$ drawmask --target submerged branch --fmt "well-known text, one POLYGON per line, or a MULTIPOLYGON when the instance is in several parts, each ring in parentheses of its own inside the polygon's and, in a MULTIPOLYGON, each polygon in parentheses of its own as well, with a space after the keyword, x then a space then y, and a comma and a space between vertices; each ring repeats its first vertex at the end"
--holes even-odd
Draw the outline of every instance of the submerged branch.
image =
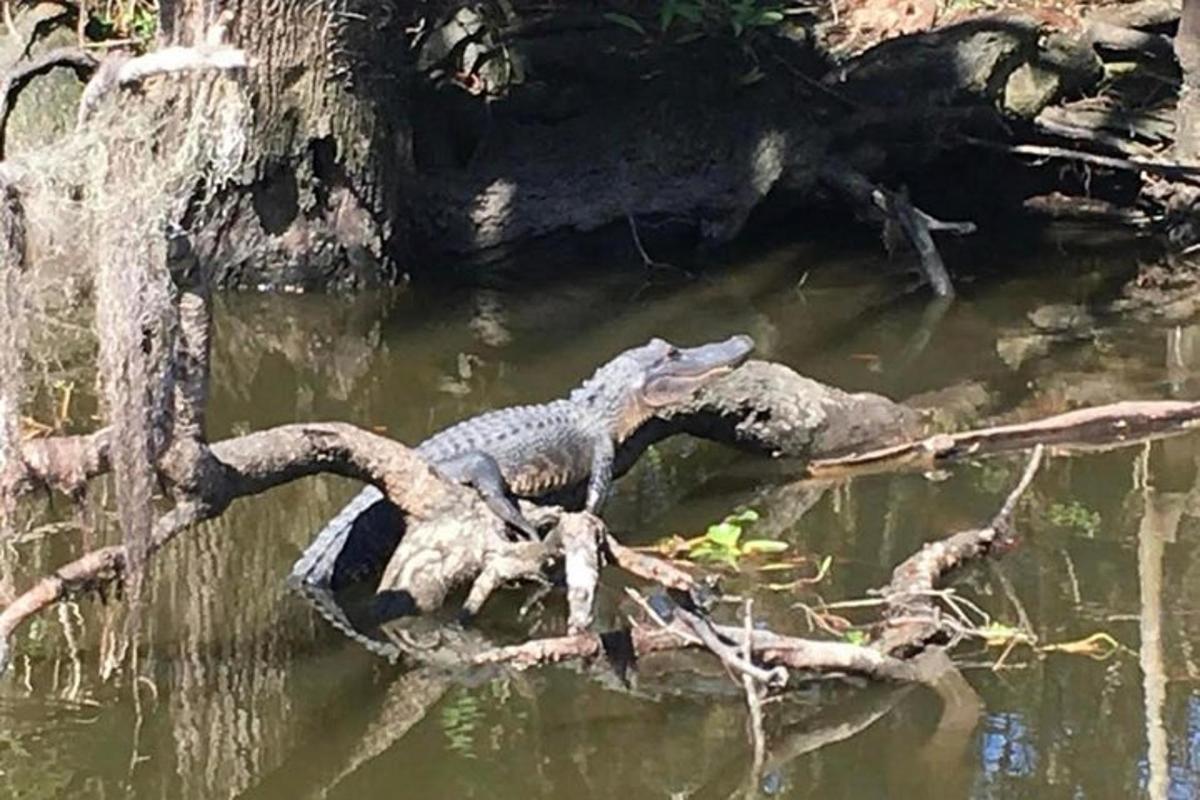
MULTIPOLYGON (((504 664, 517 669, 526 669, 538 665, 597 658, 614 646, 612 638, 619 635, 635 659, 658 653, 705 647, 682 621, 677 620, 666 627, 635 627, 622 634, 583 633, 560 637, 537 639, 521 644, 494 648, 474 656, 474 665, 504 664)), ((822 674, 826 673, 853 674, 884 680, 909 681, 914 673, 906 662, 863 647, 846 643, 803 639, 756 629, 752 635, 750 649, 755 659, 769 667, 782 667, 804 673, 822 674)), ((732 641, 740 640, 743 634, 741 627, 713 626, 715 631, 732 641)))
POLYGON ((961 531, 941 540, 926 545, 894 569, 891 582, 882 592, 885 602, 885 631, 875 645, 880 652, 896 655, 902 655, 917 651, 943 634, 942 625, 937 615, 933 595, 938 583, 949 573, 966 563, 982 557, 1012 542, 1012 518, 1017 504, 1032 481, 1041 463, 1044 447, 1038 444, 1033 450, 1021 478, 986 528, 961 531))

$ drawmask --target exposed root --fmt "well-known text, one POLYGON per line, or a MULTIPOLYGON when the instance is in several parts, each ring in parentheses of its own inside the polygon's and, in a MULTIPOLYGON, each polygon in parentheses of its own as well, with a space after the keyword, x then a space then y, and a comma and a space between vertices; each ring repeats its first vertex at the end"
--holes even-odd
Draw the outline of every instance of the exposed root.
POLYGON ((192 48, 166 47, 132 59, 126 54, 114 53, 102 64, 86 87, 80 101, 77 124, 82 126, 90 120, 104 99, 116 89, 140 83, 157 76, 203 71, 238 71, 246 69, 250 62, 243 50, 225 46, 204 45, 192 48))

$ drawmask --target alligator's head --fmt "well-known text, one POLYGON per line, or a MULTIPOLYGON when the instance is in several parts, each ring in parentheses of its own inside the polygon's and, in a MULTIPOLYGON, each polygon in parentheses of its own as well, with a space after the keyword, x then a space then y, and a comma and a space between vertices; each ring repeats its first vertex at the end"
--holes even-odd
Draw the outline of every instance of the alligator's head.
POLYGON ((599 414, 616 440, 620 442, 645 421, 659 411, 688 402, 698 391, 744 363, 754 348, 754 341, 747 335, 736 335, 726 340, 690 348, 679 348, 657 337, 644 345, 624 352, 598 370, 594 375, 571 394, 571 401, 593 409, 599 414))

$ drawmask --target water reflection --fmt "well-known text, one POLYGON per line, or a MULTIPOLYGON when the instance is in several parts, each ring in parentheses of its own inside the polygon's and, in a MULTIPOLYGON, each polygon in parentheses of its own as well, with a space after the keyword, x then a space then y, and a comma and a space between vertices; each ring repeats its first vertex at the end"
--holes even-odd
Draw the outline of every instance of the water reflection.
MULTIPOLYGON (((570 669, 481 676, 465 684, 436 671, 385 662, 341 636, 284 587, 282 576, 316 529, 355 489, 346 480, 316 479, 237 503, 228 514, 167 549, 155 562, 134 669, 98 677, 119 644, 123 605, 86 599, 39 619, 20 643, 21 658, 0 688, 0 780, 13 796, 295 797, 432 796, 728 797, 753 794, 741 699, 726 677, 701 658, 685 683, 712 688, 710 696, 681 695, 678 674, 644 663, 635 692, 570 669)), ((1104 313, 1105 265, 1062 258, 1056 269, 978 287, 950 308, 932 308, 888 279, 862 288, 862 268, 810 249, 787 246, 744 263, 736 274, 640 293, 640 277, 617 273, 529 292, 519 286, 353 299, 228 297, 219 305, 212 420, 218 436, 300 419, 344 418, 411 442, 477 410, 556 396, 612 353, 658 334, 686 343, 749 330, 774 357, 822 380, 901 396, 952 386, 980 386, 989 405, 1020 416, 1060 409, 1067 402, 1196 395, 1195 326, 1159 325, 1104 313), (1034 343, 1017 358, 997 341, 1034 343), (1084 307, 1087 316, 1047 310, 1084 307)), ((1193 797, 1200 779, 1200 693, 1196 692, 1200 597, 1198 449, 1195 437, 1050 462, 1034 486, 1023 522, 1026 544, 996 571, 970 570, 958 584, 1000 621, 1017 622, 1019 601, 1043 642, 1061 642, 1105 630, 1138 652, 1102 662, 1060 655, 1015 657, 1009 670, 972 669, 931 689, 821 687, 769 708, 765 789, 787 797, 1056 797, 1193 797)), ((857 596, 885 582, 893 563, 929 539, 988 519, 1020 468, 1017 459, 962 465, 937 482, 920 475, 870 476, 845 485, 797 483, 783 465, 758 463, 705 444, 678 441, 654 450, 622 481, 608 516, 631 542, 697 530, 743 503, 764 513, 759 534, 789 541, 800 553, 835 556, 833 575, 813 591, 828 599, 857 596)), ((68 531, 21 544, 4 566, 18 583, 84 549, 86 536, 68 531)), ((758 589, 755 606, 774 627, 805 632, 792 603, 815 598, 758 589)), ((481 624, 505 634, 520 596, 502 595, 481 624)), ((601 598, 611 616, 619 611, 619 587, 606 587, 601 598)), ((996 652, 963 654, 986 667, 996 652)), ((101 523, 91 543, 112 534, 101 523)))

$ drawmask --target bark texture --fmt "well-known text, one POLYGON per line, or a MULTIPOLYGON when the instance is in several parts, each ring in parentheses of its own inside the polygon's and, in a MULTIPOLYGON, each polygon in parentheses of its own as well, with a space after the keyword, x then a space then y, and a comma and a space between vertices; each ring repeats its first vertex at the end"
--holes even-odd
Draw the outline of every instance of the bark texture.
POLYGON ((347 286, 396 281, 395 252, 403 249, 406 233, 402 179, 409 167, 409 139, 406 73, 402 8, 398 2, 305 2, 285 0, 239 4, 235 13, 221 16, 209 2, 165 0, 160 5, 162 46, 202 44, 223 26, 225 42, 243 48, 252 60, 246 83, 255 115, 247 137, 248 155, 242 173, 190 225, 198 253, 213 266, 215 283, 231 287, 260 285, 347 286))

